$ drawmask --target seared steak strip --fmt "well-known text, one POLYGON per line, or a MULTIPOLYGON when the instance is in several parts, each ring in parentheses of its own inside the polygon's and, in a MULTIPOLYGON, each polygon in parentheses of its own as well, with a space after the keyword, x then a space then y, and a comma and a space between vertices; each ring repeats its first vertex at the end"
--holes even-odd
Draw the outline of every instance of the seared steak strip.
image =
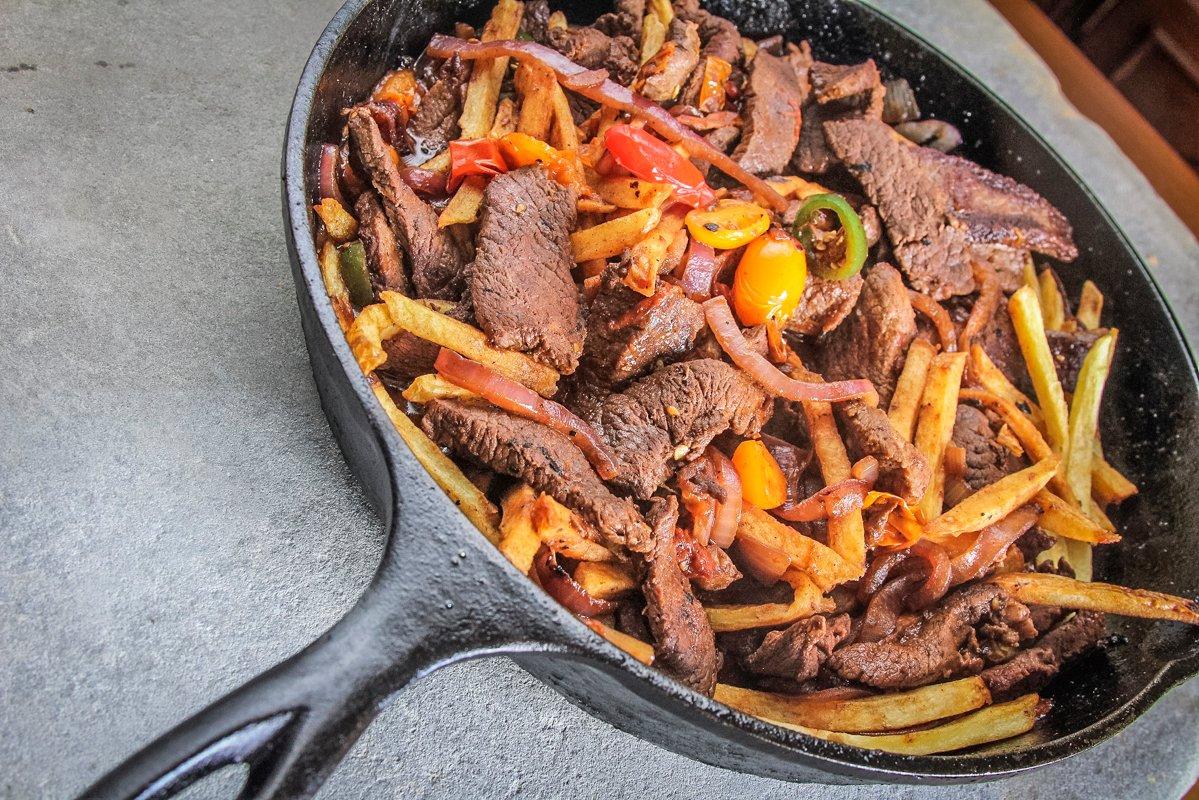
POLYGON ((1105 629, 1105 616, 1098 612, 1079 611, 1066 621, 1053 628, 1030 647, 1016 654, 1011 660, 983 671, 981 676, 996 701, 1041 689, 1061 668, 1063 664, 1096 646, 1105 629))
POLYGON ((801 683, 815 678, 836 647, 851 634, 851 620, 848 614, 841 614, 833 617, 818 615, 797 621, 784 630, 767 633, 760 646, 743 659, 744 668, 751 673, 786 678, 801 683))
POLYGON ((740 142, 732 155, 743 168, 758 174, 777 174, 783 172, 799 142, 801 125, 801 110, 805 97, 798 77, 789 61, 759 49, 750 66, 744 115, 745 125, 740 142))
POLYGON ((869 406, 859 400, 837 404, 836 410, 843 427, 849 452, 855 460, 868 456, 874 457, 879 462, 879 476, 875 488, 898 495, 911 502, 919 501, 927 489, 932 476, 932 469, 924 455, 896 431, 886 413, 879 408, 869 406))
POLYGON ((396 242, 395 236, 380 205, 371 191, 364 191, 359 195, 355 204, 355 210, 359 225, 359 235, 365 249, 372 287, 377 298, 379 292, 388 290, 407 295, 411 293, 410 284, 403 268, 403 261, 396 242))

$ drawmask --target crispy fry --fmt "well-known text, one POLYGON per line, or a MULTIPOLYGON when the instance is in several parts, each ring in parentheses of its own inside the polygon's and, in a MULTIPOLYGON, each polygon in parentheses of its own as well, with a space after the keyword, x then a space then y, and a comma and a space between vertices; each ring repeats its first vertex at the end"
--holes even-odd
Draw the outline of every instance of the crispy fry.
POLYGON ((794 595, 791 604, 771 603, 752 605, 711 605, 704 608, 714 632, 723 632, 785 625, 814 614, 831 611, 834 607, 833 601, 825 596, 810 576, 799 570, 791 568, 781 578, 793 587, 794 595))
POLYGON ((647 236, 631 248, 628 254, 629 268, 623 280, 628 287, 648 298, 656 292, 657 277, 666 259, 671 244, 679 232, 683 229, 685 212, 673 209, 662 214, 660 222, 647 236))
POLYGON ((908 755, 925 755, 955 751, 1016 736, 1030 731, 1035 724, 1040 697, 1035 694, 1029 694, 1008 702, 987 707, 940 726, 902 733, 875 735, 867 735, 826 731, 784 723, 776 723, 822 739, 863 748, 908 755))
POLYGON ((829 193, 829 189, 820 184, 797 176, 788 175, 768 178, 768 182, 775 191, 785 197, 803 200, 816 194, 829 193))
POLYGON ((621 632, 593 618, 580 618, 584 624, 635 659, 647 666, 651 666, 654 661, 654 651, 652 645, 621 632))
POLYGON ((888 410, 888 416, 898 433, 908 442, 912 441, 917 417, 930 365, 936 351, 932 344, 924 339, 915 339, 910 346, 888 410))
POLYGON ((1056 277, 1050 269, 1045 269, 1039 275, 1039 294, 1044 323, 1046 330, 1062 330, 1065 320, 1065 303, 1059 288, 1056 277))
POLYGON ((1074 496, 1080 503, 1091 499, 1091 479, 1093 464, 1093 453, 1102 394, 1114 353, 1117 332, 1113 330, 1096 341, 1091 348, 1084 360, 1072 399, 1069 420, 1069 442, 1066 452, 1064 474, 1074 496))
MULTIPOLYGON (((802 404, 814 450, 825 484, 830 485, 851 477, 851 463, 844 443, 833 416, 831 404, 822 402, 806 402, 802 404)), ((864 572, 866 551, 863 519, 860 509, 855 509, 846 514, 830 519, 828 525, 828 540, 830 548, 842 559, 846 567, 845 580, 857 578, 864 572)))
POLYGON ((472 176, 465 178, 438 218, 438 227, 443 228, 457 224, 467 224, 474 223, 478 218, 478 214, 482 204, 486 183, 482 176, 472 176))
POLYGON ((736 537, 752 539, 757 543, 786 554, 790 560, 790 566, 805 571, 823 592, 844 581, 854 579, 860 575, 861 571, 857 564, 848 562, 832 549, 790 527, 752 504, 744 503, 736 537))
POLYGON ((577 565, 573 577, 588 594, 597 599, 612 599, 636 590, 639 585, 628 567, 612 562, 584 561, 577 565))
POLYGON ((645 208, 571 234, 571 240, 575 261, 581 262, 599 258, 606 258, 620 254, 636 244, 658 225, 663 215, 658 208, 645 208))
POLYGON ((1105 460, 1098 442, 1095 443, 1092 458, 1092 495, 1099 504, 1104 506, 1121 502, 1138 493, 1138 488, 1114 467, 1105 460))
POLYGON ((321 250, 319 261, 323 281, 337 320, 343 331, 348 332, 355 321, 352 304, 341 271, 337 249, 332 241, 326 241, 321 250))
POLYGON ((448 149, 447 149, 421 163, 420 168, 431 172, 446 172, 450 169, 451 163, 451 158, 448 149))
MULTIPOLYGON (((481 59, 475 62, 471 78, 468 84, 459 125, 462 139, 477 139, 487 135, 493 124, 496 114, 496 107, 502 83, 509 64, 508 56, 492 59, 481 59)), ((523 13, 523 3, 513 0, 498 0, 490 18, 484 27, 481 39, 487 41, 516 38, 523 13)))
POLYGON ((516 130, 517 113, 514 100, 509 97, 503 97, 498 102, 494 121, 488 133, 489 138, 498 139, 516 130))
POLYGON ((463 513, 493 545, 501 542, 498 511, 478 487, 469 480, 458 467, 413 421, 397 407, 384 386, 376 380, 371 387, 388 417, 417 460, 463 513))
POLYGON ((969 677, 902 692, 851 699, 833 699, 809 698, 751 690, 720 683, 716 686, 714 699, 739 710, 765 719, 825 730, 855 733, 868 733, 908 728, 970 712, 991 703, 991 695, 981 678, 969 677))
POLYGON ((1068 413, 1062 387, 1057 375, 1055 364, 1049 348, 1039 303, 1034 292, 1027 287, 1023 287, 1012 295, 1009 301, 1009 309, 1022 353, 1034 386, 1041 411, 1044 415, 1046 431, 1049 443, 1058 454, 1064 456, 1068 443, 1068 413))
POLYGON ((639 63, 644 64, 657 54, 665 42, 666 34, 666 27, 657 16, 648 12, 643 19, 640 56, 639 63))
POLYGON ((552 72, 533 63, 525 62, 518 64, 514 81, 515 87, 521 98, 519 117, 516 130, 545 141, 549 140, 549 132, 554 113, 551 97, 551 87, 556 86, 558 82, 552 72))
POLYGON ((1044 510, 1037 526, 1056 537, 1097 544, 1108 544, 1120 541, 1121 537, 1100 525, 1066 501, 1049 491, 1043 490, 1033 499, 1044 510))
POLYGON ((346 333, 347 340, 355 357, 364 373, 369 374, 387 361, 387 355, 382 346, 382 342, 396 335, 401 329, 394 321, 386 303, 377 303, 363 308, 346 333))
POLYGON ((424 404, 436 399, 459 399, 475 397, 474 393, 469 390, 447 381, 438 374, 425 374, 416 377, 402 393, 403 398, 410 402, 418 404, 424 404))
POLYGON ((1034 263, 1032 258, 1031 253, 1026 253, 1022 276, 1023 285, 1030 287, 1034 293, 1034 297, 1039 305, 1040 299, 1040 287, 1034 263))
POLYGON ((1003 372, 995 365, 981 345, 975 344, 971 346, 971 358, 970 367, 971 375, 981 387, 1011 402, 1016 406, 1029 409, 1028 416, 1039 429, 1044 429, 1044 420, 1039 407, 1030 398, 1013 385, 1003 372))
POLYGON ((550 94, 550 100, 553 110, 552 145, 560 150, 571 151, 578 151, 580 143, 578 133, 566 94, 556 80, 551 83, 550 94))
POLYGON ((1057 469, 1059 458, 1053 455, 982 488, 952 508, 926 524, 925 534, 933 539, 979 531, 999 521, 1018 508, 1026 504, 1044 488, 1057 469))
POLYGON ((598 178, 591 184, 601 199, 619 208, 635 210, 661 206, 673 191, 669 185, 644 181, 629 177, 614 176, 598 178))
POLYGON ((1199 605, 1196 601, 1157 592, 1102 583, 1087 582, 1047 573, 1013 573, 988 578, 1004 588, 1016 599, 1026 604, 1052 605, 1075 610, 1090 610, 1126 616, 1179 621, 1199 626, 1199 605))
POLYGON ((498 548, 505 557, 524 574, 529 574, 534 558, 542 543, 532 525, 531 512, 536 495, 532 488, 522 483, 509 491, 501 501, 502 514, 499 525, 500 537, 498 548))
POLYGON ((1025 452, 1023 447, 1012 431, 1011 427, 1005 422, 1001 426, 995 437, 996 441, 1005 447, 1014 455, 1019 458, 1024 456, 1025 452))
POLYGON ((344 242, 354 238, 358 230, 358 221, 335 199, 330 197, 324 199, 313 207, 316 213, 322 221, 329 236, 337 242, 344 242))
POLYGON ((1076 314, 1076 318, 1083 329, 1092 330, 1099 327, 1104 300, 1104 296, 1093 282, 1088 279, 1083 284, 1076 314))
POLYGON ((615 557, 612 552, 602 545, 591 539, 583 521, 570 510, 548 495, 541 494, 532 505, 531 517, 534 528, 541 540, 554 551, 569 558, 584 561, 612 561, 615 557))
POLYGON ((966 357, 965 353, 938 353, 932 360, 923 394, 913 443, 926 458, 933 469, 933 480, 919 504, 920 511, 925 519, 934 519, 940 515, 943 503, 944 481, 943 457, 946 447, 950 442, 955 419, 959 393, 966 357))
POLYGON ((581 197, 577 202, 576 206, 578 213, 597 214, 606 214, 616 211, 618 207, 592 197, 581 197))
MULTIPOLYGON (((385 291, 381 295, 394 327, 392 335, 400 329, 407 330, 420 337, 455 351, 533 389, 544 396, 551 396, 556 390, 558 372, 518 352, 498 349, 488 344, 486 335, 474 327, 435 311, 398 293, 385 291)), ((379 347, 381 357, 372 369, 383 363, 387 356, 379 347)))

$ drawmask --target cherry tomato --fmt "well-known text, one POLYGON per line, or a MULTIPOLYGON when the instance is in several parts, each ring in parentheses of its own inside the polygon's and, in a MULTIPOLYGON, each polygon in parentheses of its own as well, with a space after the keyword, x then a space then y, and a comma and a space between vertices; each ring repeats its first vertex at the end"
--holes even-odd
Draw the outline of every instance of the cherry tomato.
POLYGON ((688 159, 674 150, 670 145, 641 129, 625 124, 617 124, 610 127, 605 133, 605 145, 615 161, 636 177, 648 181, 673 185, 675 199, 696 208, 707 207, 715 201, 714 191, 708 186, 698 168, 688 159))
POLYGON ((769 213, 755 203, 739 200, 719 200, 714 207, 708 210, 694 209, 686 215, 686 225, 693 239, 716 249, 734 249, 746 245, 769 229, 771 222, 769 213))
POLYGON ((803 292, 806 279, 806 258, 804 252, 789 235, 778 229, 772 229, 750 242, 745 250, 735 273, 732 294, 733 306, 741 323, 748 326, 763 324, 768 319, 786 320, 794 310, 803 292))
POLYGON ((741 482, 743 499, 764 510, 780 506, 787 498, 787 485, 786 478, 778 463, 765 445, 760 440, 746 440, 737 447, 732 457, 732 462, 741 482))
POLYGON ((499 174, 508 170, 497 142, 491 139, 478 139, 476 140, 457 140, 449 142, 449 150, 451 161, 450 178, 448 182, 448 189, 453 192, 465 177, 478 175, 487 176, 499 174))

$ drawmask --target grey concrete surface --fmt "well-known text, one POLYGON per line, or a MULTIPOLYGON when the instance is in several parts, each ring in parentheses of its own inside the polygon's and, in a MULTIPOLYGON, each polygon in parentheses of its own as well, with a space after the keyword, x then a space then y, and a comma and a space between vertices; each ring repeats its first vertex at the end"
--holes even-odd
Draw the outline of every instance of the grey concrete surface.
MULTIPOLYGON (((311 44, 336 7, 336 0, 235 2, 0 0, 0 624, 0 798, 70 797, 105 768, 181 718, 296 650, 337 619, 364 586, 381 552, 380 528, 346 471, 317 401, 298 327, 278 210, 278 151, 292 89, 311 44)), ((323 794, 330 798, 592 797, 1125 798, 1177 799, 1195 778, 1199 740, 1199 683, 1177 690, 1116 741, 1040 773, 976 788, 802 788, 715 769, 657 749, 589 718, 503 659, 449 668, 405 691, 359 743, 323 794)), ((1034 122, 1091 184, 1156 270, 1194 342, 1199 336, 1199 247, 1106 137, 1065 105, 1045 69, 982 1, 895 0, 884 4, 973 69, 1034 122)), ((231 797, 236 774, 195 786, 191 798, 231 797)))

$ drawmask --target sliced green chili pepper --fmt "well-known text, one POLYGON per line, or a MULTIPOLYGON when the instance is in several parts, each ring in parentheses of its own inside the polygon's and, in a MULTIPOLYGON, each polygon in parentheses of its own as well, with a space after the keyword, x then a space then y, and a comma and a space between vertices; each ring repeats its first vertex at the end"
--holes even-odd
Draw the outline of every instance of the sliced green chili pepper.
POLYGON ((374 292, 371 284, 367 267, 364 247, 361 241, 355 240, 339 248, 339 260, 342 276, 350 295, 351 300, 356 307, 361 308, 373 302, 374 298, 374 292))
POLYGON ((842 195, 830 193, 824 193, 809 197, 798 212, 793 228, 794 235, 800 240, 808 254, 809 265, 813 272, 823 278, 831 280, 845 280, 857 274, 864 264, 868 251, 866 236, 860 217, 842 195), (824 249, 818 247, 811 222, 819 211, 830 211, 836 215, 840 223, 843 242, 843 255, 837 264, 828 265, 820 258, 824 249))

